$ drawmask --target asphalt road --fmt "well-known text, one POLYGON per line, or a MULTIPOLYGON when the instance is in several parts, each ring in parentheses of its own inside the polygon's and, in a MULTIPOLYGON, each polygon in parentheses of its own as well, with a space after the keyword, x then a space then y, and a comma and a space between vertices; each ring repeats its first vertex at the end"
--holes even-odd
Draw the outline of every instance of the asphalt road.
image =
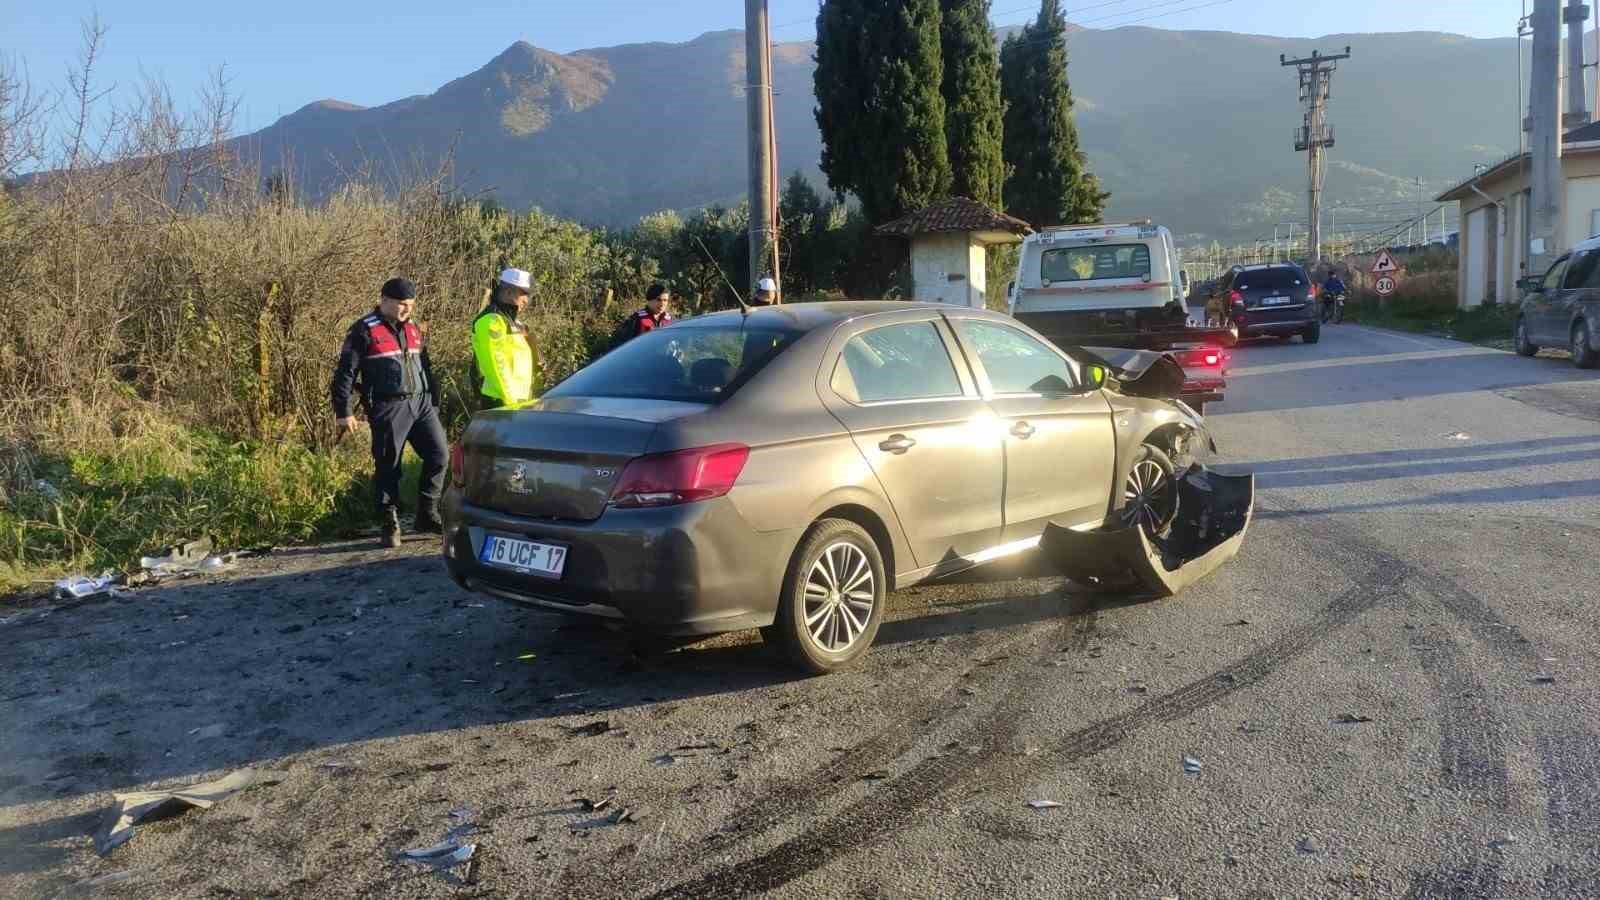
POLYGON ((1557 357, 1530 359, 1451 342, 1335 325, 1317 346, 1270 342, 1238 349, 1227 402, 1208 410, 1228 464, 1259 474, 1257 517, 1240 557, 1178 599, 1139 603, 1081 593, 1036 558, 896 595, 878 645, 858 671, 821 679, 794 679, 747 633, 636 662, 618 636, 459 592, 443 578, 430 541, 383 553, 366 544, 295 550, 248 562, 224 579, 185 582, 114 601, 0 614, 0 896, 126 896, 843 897, 1600 897, 1600 514, 1600 380, 1557 357), (207 810, 141 826, 131 841, 102 859, 92 845, 114 790, 199 782, 249 765, 257 783, 207 810), (476 824, 477 866, 436 873, 395 859, 398 850, 430 845, 467 819, 476 824))

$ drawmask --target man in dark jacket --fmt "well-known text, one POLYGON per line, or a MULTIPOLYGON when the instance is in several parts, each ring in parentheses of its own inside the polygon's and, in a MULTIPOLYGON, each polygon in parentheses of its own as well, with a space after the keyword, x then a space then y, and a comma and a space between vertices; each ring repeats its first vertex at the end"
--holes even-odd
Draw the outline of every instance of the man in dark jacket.
POLYGON ((647 290, 645 307, 629 315, 619 326, 613 336, 612 343, 613 349, 631 339, 654 329, 670 325, 673 320, 668 307, 672 299, 669 291, 664 284, 655 283, 647 290))
POLYGON ((360 395, 371 425, 377 503, 386 547, 400 547, 399 499, 402 453, 407 441, 423 460, 414 525, 417 532, 440 532, 437 509, 448 450, 439 412, 439 385, 433 376, 422 330, 412 320, 416 295, 414 284, 405 278, 393 278, 383 284, 376 309, 351 326, 341 350, 330 389, 340 440, 356 428, 351 406, 352 392, 360 395))

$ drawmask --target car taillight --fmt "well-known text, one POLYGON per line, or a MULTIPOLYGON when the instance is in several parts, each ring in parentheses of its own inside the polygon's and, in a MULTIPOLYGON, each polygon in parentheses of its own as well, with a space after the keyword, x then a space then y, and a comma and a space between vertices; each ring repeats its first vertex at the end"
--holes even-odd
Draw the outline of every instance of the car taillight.
POLYGON ((748 459, 749 447, 730 443, 635 458, 626 465, 612 492, 611 505, 621 508, 661 507, 707 500, 727 494, 735 484, 748 459))
POLYGON ((1221 350, 1210 348, 1179 351, 1176 355, 1177 360, 1183 368, 1214 368, 1220 366, 1227 357, 1221 350))
POLYGON ((1236 290, 1231 290, 1229 296, 1230 302, 1237 305, 1243 305, 1245 301, 1242 293, 1236 290))
POLYGON ((457 488, 465 487, 464 468, 464 451, 462 446, 459 442, 451 445, 449 457, 450 470, 452 482, 457 488))

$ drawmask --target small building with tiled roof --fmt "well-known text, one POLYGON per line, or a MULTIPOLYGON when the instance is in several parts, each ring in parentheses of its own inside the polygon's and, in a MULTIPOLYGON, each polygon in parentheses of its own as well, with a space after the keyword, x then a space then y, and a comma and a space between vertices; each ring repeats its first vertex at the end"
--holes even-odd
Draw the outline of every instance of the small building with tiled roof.
POLYGON ((912 300, 945 303, 982 309, 987 305, 986 262, 988 248, 999 244, 1018 243, 1034 229, 1025 221, 991 209, 983 204, 965 197, 953 197, 875 228, 878 235, 901 237, 909 240, 913 289, 912 300))

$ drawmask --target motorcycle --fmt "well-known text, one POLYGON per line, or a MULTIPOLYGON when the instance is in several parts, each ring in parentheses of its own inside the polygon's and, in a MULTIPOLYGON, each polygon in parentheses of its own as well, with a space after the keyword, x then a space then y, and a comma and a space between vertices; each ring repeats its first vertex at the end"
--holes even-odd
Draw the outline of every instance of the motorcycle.
POLYGON ((1322 301, 1321 322, 1326 323, 1342 323, 1346 296, 1344 292, 1325 295, 1322 301))

